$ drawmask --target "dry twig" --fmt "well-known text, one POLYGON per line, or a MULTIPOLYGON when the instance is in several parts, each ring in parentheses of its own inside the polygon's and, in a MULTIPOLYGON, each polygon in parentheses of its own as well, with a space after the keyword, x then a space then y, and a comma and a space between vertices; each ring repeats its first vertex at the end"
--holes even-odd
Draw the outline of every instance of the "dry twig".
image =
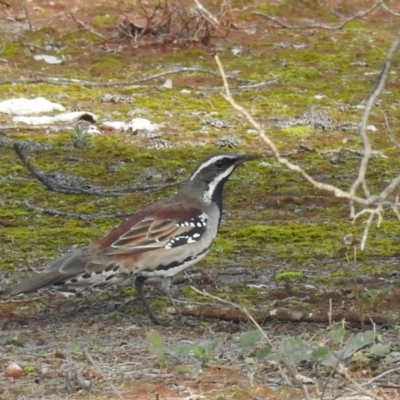
POLYGON ((98 374, 100 374, 104 380, 111 388, 113 392, 120 400, 124 400, 125 399, 115 386, 110 379, 108 379, 102 371, 98 363, 94 360, 90 354, 87 349, 83 349, 84 354, 86 358, 93 366, 98 374))
POLYGON ((87 30, 94 35, 99 37, 104 40, 107 40, 107 38, 103 35, 95 30, 90 26, 82 21, 76 18, 73 13, 70 13, 69 16, 71 19, 79 25, 86 30, 87 30))
POLYGON ((287 29, 313 29, 317 28, 329 30, 339 30, 343 28, 347 24, 355 19, 362 18, 366 16, 379 7, 382 6, 388 11, 393 13, 395 13, 385 7, 383 0, 380 0, 365 11, 359 12, 345 19, 344 21, 337 25, 326 25, 318 23, 309 25, 292 25, 287 23, 276 17, 270 15, 263 12, 257 11, 252 12, 253 15, 257 15, 267 19, 275 23, 281 27, 287 29))
MULTIPOLYGON (((350 201, 350 216, 353 220, 353 224, 362 214, 370 214, 365 224, 364 234, 360 245, 361 249, 364 249, 369 230, 372 223, 376 216, 378 227, 381 222, 385 211, 384 206, 393 209, 398 207, 398 202, 389 201, 388 199, 400 184, 400 175, 393 179, 379 195, 373 195, 369 192, 365 178, 368 164, 372 150, 366 127, 373 106, 386 84, 393 58, 399 47, 400 43, 400 30, 396 36, 387 55, 382 71, 378 78, 374 88, 368 98, 366 104, 360 124, 359 132, 364 144, 364 150, 357 178, 348 192, 333 185, 319 182, 314 179, 303 169, 282 156, 269 136, 266 135, 260 124, 256 122, 247 110, 235 102, 231 94, 225 73, 218 56, 214 56, 222 77, 225 91, 222 95, 238 113, 245 117, 248 122, 255 128, 260 136, 271 150, 277 162, 292 171, 298 174, 308 182, 315 188, 319 190, 331 193, 336 197, 348 200, 350 201), (354 203, 366 207, 356 214, 354 203), (364 196, 356 195, 357 190, 361 184, 363 188, 364 196)), ((400 213, 395 210, 395 215, 400 218, 400 213)))
POLYGON ((292 163, 281 155, 273 142, 265 133, 260 124, 256 122, 246 109, 236 103, 231 94, 223 68, 218 56, 214 56, 222 76, 224 83, 225 92, 221 95, 231 104, 234 109, 244 116, 247 120, 257 131, 261 137, 271 150, 277 162, 285 166, 292 171, 297 173, 319 190, 327 191, 332 193, 337 197, 355 201, 360 204, 368 206, 368 205, 373 203, 372 199, 368 200, 357 196, 351 196, 351 194, 332 185, 315 181, 310 175, 297 165, 292 163))
POLYGON ((292 25, 284 22, 278 18, 270 15, 263 12, 257 11, 255 11, 251 14, 261 16, 267 19, 272 21, 277 24, 283 28, 290 29, 295 29, 300 27, 292 25))
MULTIPOLYGON (((256 320, 248 311, 246 307, 236 304, 232 302, 213 295, 204 290, 202 292, 191 285, 191 289, 202 295, 206 296, 237 309, 244 313, 251 323, 255 326, 269 346, 273 347, 273 344, 266 333, 259 324, 256 320)), ((291 364, 286 365, 286 369, 295 377, 299 376, 295 367, 293 363, 289 363, 291 364)), ((285 372, 282 367, 278 364, 278 368, 282 377, 283 377, 288 385, 291 386, 292 384, 290 380, 285 372)), ((304 393, 306 397, 306 399, 310 400, 307 388, 299 381, 302 387, 304 393)))
POLYGON ((400 15, 400 13, 398 12, 396 12, 392 10, 383 2, 382 3, 382 8, 386 11, 395 16, 399 17, 400 15))
POLYGON ((204 290, 202 291, 201 291, 196 288, 192 286, 190 286, 191 289, 200 294, 204 296, 209 297, 222 303, 238 309, 244 313, 250 321, 260 332, 269 345, 272 346, 272 342, 268 337, 266 333, 261 327, 259 324, 248 311, 246 307, 244 306, 239 305, 232 302, 213 295, 204 290))
POLYGON ((31 23, 30 15, 26 6, 26 1, 24 0, 18 0, 20 7, 23 11, 29 27, 29 30, 32 30, 33 28, 32 21, 31 23))
POLYGON ((74 389, 74 384, 83 389, 89 390, 91 385, 89 381, 84 378, 79 370, 73 360, 70 352, 68 351, 66 356, 67 366, 66 374, 65 379, 66 385, 68 392, 72 392, 74 389))
POLYGON ((199 0, 194 0, 195 3, 197 8, 200 12, 203 17, 205 18, 212 24, 217 28, 218 28, 219 22, 215 16, 211 13, 201 4, 199 0))
MULTIPOLYGON (((33 166, 22 151, 20 144, 14 142, 14 150, 20 159, 26 167, 37 179, 40 182, 48 189, 59 193, 72 194, 83 194, 107 197, 120 197, 131 193, 140 192, 145 192, 154 191, 183 184, 186 180, 170 183, 147 185, 140 185, 128 187, 109 189, 103 189, 95 186, 83 187, 76 185, 67 186, 60 183, 54 178, 48 176, 40 172, 37 168, 33 166)), ((63 215, 63 212, 59 211, 57 215, 63 215)), ((49 214, 55 212, 54 210, 49 210, 49 214)))
POLYGON ((394 136, 389 125, 389 123, 385 112, 383 110, 382 113, 385 120, 385 125, 386 123, 387 130, 386 134, 395 145, 400 148, 400 143, 394 136))
MULTIPOLYGON (((397 51, 400 44, 400 30, 396 36, 388 53, 382 70, 375 85, 366 102, 360 125, 359 132, 364 144, 364 154, 360 165, 358 178, 356 180, 353 184, 350 190, 350 194, 354 195, 359 186, 365 184, 365 177, 369 160, 371 153, 371 144, 367 132, 367 123, 373 106, 382 92, 386 84, 394 55, 397 51)), ((368 197, 370 197, 369 191, 365 185, 364 187, 364 194, 368 197)))
MULTIPOLYGON (((160 78, 170 74, 193 73, 204 73, 220 77, 218 72, 210 69, 197 67, 179 67, 181 68, 176 68, 131 81, 113 82, 105 82, 82 80, 76 79, 49 77, 19 78, 6 78, 0 79, 0 85, 19 83, 27 84, 32 83, 45 83, 62 86, 75 84, 79 84, 85 87, 122 87, 126 86, 139 87, 150 87, 145 85, 137 85, 140 83, 160 78)), ((247 80, 238 78, 233 75, 227 75, 228 78, 241 82, 251 83, 247 80)))

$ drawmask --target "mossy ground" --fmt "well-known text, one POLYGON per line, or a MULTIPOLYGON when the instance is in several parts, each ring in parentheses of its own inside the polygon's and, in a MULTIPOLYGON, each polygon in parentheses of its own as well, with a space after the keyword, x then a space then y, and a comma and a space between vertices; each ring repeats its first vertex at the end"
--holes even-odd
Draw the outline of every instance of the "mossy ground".
MULTIPOLYGON (((398 296, 394 289, 389 296, 388 289, 398 286, 398 259, 400 248, 397 217, 388 213, 380 227, 372 226, 365 251, 356 251, 341 244, 341 240, 348 232, 360 239, 364 229, 363 218, 352 224, 347 203, 316 191, 296 175, 285 170, 267 156, 240 168, 225 187, 225 214, 219 234, 209 254, 193 271, 205 275, 192 283, 225 299, 258 309, 270 301, 276 306, 290 302, 294 308, 324 310, 327 306, 327 293, 334 293, 335 304, 362 312, 372 309, 398 317, 398 296), (251 274, 227 277, 232 269, 244 268, 251 274), (304 285, 314 286, 317 291, 308 297, 302 291, 304 285)), ((233 33, 228 40, 219 40, 220 58, 227 73, 256 82, 275 81, 266 87, 237 91, 234 98, 260 121, 279 148, 318 180, 348 189, 356 177, 360 157, 346 154, 342 163, 332 164, 330 152, 342 147, 361 151, 362 143, 356 132, 340 130, 340 123, 358 123, 362 110, 354 107, 362 102, 371 91, 397 27, 398 19, 378 14, 354 21, 341 30, 277 29, 246 10, 236 16, 240 24, 257 26, 257 34, 233 33), (310 109, 325 112, 335 121, 337 128, 329 131, 316 130, 308 125, 281 128, 275 123, 279 119, 297 118, 310 109), (230 50, 233 43, 242 45, 241 55, 234 55, 230 50), (300 143, 322 152, 298 152, 300 143)), ((221 81, 218 77, 200 72, 175 74, 153 81, 148 87, 89 87, 76 83, 64 87, 47 84, 1 84, 0 101, 13 97, 44 97, 64 105, 94 112, 103 120, 119 119, 129 120, 128 111, 162 125, 162 137, 176 145, 171 149, 158 150, 146 148, 149 141, 130 134, 106 132, 90 140, 90 148, 74 149, 68 130, 55 133, 20 126, 6 131, 10 138, 52 144, 53 150, 25 153, 40 171, 59 171, 85 178, 87 183, 107 187, 159 182, 142 182, 140 175, 144 168, 153 167, 162 172, 162 181, 172 181, 186 177, 202 157, 216 150, 214 141, 221 136, 234 133, 241 142, 239 151, 264 153, 268 151, 261 139, 248 132, 250 126, 237 115, 219 93, 221 81), (229 122, 229 128, 203 130, 203 118, 212 112, 213 116, 229 122), (100 103, 105 93, 133 96, 131 103, 100 103), (165 78, 172 78, 173 89, 161 88, 165 78), (59 93, 67 95, 59 101, 59 93)), ((9 221, 0 228, 2 287, 7 288, 67 251, 71 246, 88 244, 114 227, 121 219, 100 218, 90 221, 45 215, 25 209, 21 201, 27 200, 36 206, 83 214, 97 213, 132 212, 148 203, 173 193, 177 188, 157 192, 133 194, 117 198, 90 197, 83 195, 64 195, 47 190, 24 168, 11 148, 0 147, 0 219, 9 221)), ((126 43, 104 43, 92 33, 73 30, 71 26, 60 29, 50 23, 34 31, 20 31, 17 38, 4 34, 5 47, 0 57, 7 61, 0 65, 1 77, 18 79, 22 75, 105 81, 132 80, 178 67, 217 69, 208 49, 194 44, 142 47, 138 49, 126 43), (32 56, 48 43, 53 43, 56 55, 65 57, 65 63, 56 66, 32 61, 32 56)), ((37 317, 53 333, 64 323, 70 333, 78 326, 77 342, 85 341, 84 329, 96 336, 110 324, 127 331, 130 339, 140 335, 129 325, 146 323, 140 306, 135 303, 121 311, 104 311, 110 300, 122 301, 135 295, 133 289, 127 288, 118 292, 110 291, 93 298, 60 299, 44 296, 52 305, 36 300, 22 302, 2 301, 1 314, 22 314, 33 325, 37 317)), ((399 171, 398 147, 388 138, 385 117, 395 135, 399 106, 396 82, 391 79, 378 107, 373 109, 370 121, 378 130, 370 135, 373 147, 388 158, 372 157, 368 173, 369 190, 377 194, 399 171)), ((301 25, 307 17, 335 25, 328 7, 317 2, 288 0, 273 4, 254 2, 254 8, 301 25)), ((113 31, 116 19, 111 6, 101 5, 86 16, 97 30, 113 31)), ((207 299, 185 286, 174 291, 174 296, 185 305, 208 303, 207 299)), ((7 344, 7 350, 23 360, 25 372, 33 376, 40 367, 15 344, 7 344)), ((169 304, 153 287, 148 292, 157 294, 152 303, 157 312, 164 313, 169 304)), ((53 386, 33 390, 38 397, 56 393, 57 376, 53 376, 53 386)), ((18 326, 12 330, 17 341, 25 335, 32 341, 32 335, 18 326)), ((225 392, 224 398, 240 399, 242 395, 225 392)), ((32 390, 28 379, 22 386, 21 393, 32 390)), ((1 115, 0 124, 9 123, 9 116, 1 115)), ((233 88, 242 84, 234 79, 229 81, 233 88)), ((195 331, 199 337, 205 333, 202 326, 195 331)), ((117 358, 123 359, 121 350, 116 350, 117 358)), ((205 320, 208 329, 212 321, 205 320)), ((173 335, 173 329, 163 333, 173 335)))

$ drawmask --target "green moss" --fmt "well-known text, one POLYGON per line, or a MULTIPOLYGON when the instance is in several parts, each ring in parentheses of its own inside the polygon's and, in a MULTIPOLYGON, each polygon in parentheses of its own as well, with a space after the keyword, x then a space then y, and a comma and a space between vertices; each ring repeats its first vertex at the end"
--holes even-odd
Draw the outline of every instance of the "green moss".
POLYGON ((225 238, 228 234, 227 230, 221 229, 219 233, 220 234, 216 239, 213 246, 213 252, 219 256, 220 257, 226 257, 230 254, 235 251, 237 247, 237 243, 229 238, 230 239, 225 239, 225 238))
POLYGON ((94 18, 94 24, 100 27, 104 27, 112 25, 116 25, 115 24, 117 20, 117 16, 115 15, 100 15, 94 18))
POLYGON ((302 126, 292 126, 294 127, 290 127, 282 129, 283 132, 289 135, 298 136, 302 136, 310 133, 314 131, 310 128, 312 127, 302 126))
POLYGON ((206 296, 202 295, 199 293, 195 291, 190 287, 189 286, 185 286, 180 289, 180 291, 181 293, 184 298, 188 299, 189 303, 190 301, 191 300, 197 302, 203 303, 207 303, 208 300, 206 296))
POLYGON ((25 373, 32 373, 37 371, 37 368, 35 366, 31 365, 27 365, 26 367, 25 365, 23 369, 25 373))
POLYGON ((7 42, 4 48, 1 53, 1 56, 7 59, 12 59, 10 58, 14 57, 19 54, 22 50, 22 46, 18 43, 11 42, 7 42))
POLYGON ((293 271, 285 271, 280 273, 279 273, 275 276, 275 280, 278 281, 295 281, 300 280, 303 278, 303 274, 301 272, 293 271))
POLYGON ((321 73, 317 70, 314 68, 304 68, 300 67, 296 68, 291 67, 291 68, 285 70, 284 72, 283 79, 288 83, 295 81, 297 82, 298 81, 305 80, 305 81, 317 79, 322 77, 321 73))

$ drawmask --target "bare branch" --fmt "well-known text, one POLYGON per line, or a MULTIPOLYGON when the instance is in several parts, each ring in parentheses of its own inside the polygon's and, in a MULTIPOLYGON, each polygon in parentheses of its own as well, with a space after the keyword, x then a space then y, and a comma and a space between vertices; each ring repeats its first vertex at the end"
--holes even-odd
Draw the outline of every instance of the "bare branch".
POLYGON ((199 0, 194 0, 195 3, 197 8, 203 16, 205 18, 217 28, 219 24, 219 22, 215 17, 215 16, 208 11, 200 2, 199 0))
POLYGON ((46 187, 51 190, 55 190, 57 189, 57 185, 52 183, 52 182, 45 178, 45 176, 38 171, 28 160, 25 156, 19 144, 15 143, 14 144, 14 150, 22 162, 29 171, 46 187))
POLYGON ((28 23, 29 29, 29 30, 33 30, 33 25, 30 18, 30 15, 26 6, 26 1, 24 0, 18 0, 18 2, 23 11, 25 15, 25 17, 28 23))
MULTIPOLYGON (((373 106, 383 90, 387 81, 393 58, 400 45, 400 30, 399 30, 389 50, 382 70, 373 89, 368 97, 359 128, 359 132, 364 144, 364 148, 357 178, 349 191, 342 190, 332 185, 319 182, 310 176, 307 172, 297 165, 292 163, 286 158, 282 157, 272 140, 265 133, 261 126, 252 117, 246 109, 236 103, 232 97, 224 70, 218 56, 214 56, 222 77, 225 91, 222 95, 238 113, 244 116, 247 120, 257 131, 260 136, 272 151, 273 155, 279 164, 283 165, 303 178, 315 188, 319 190, 330 192, 336 197, 345 199, 350 201, 350 217, 353 218, 353 222, 362 215, 369 214, 365 227, 363 236, 360 247, 364 248, 370 227, 376 216, 378 227, 383 219, 384 207, 390 207, 400 219, 400 215, 397 202, 395 206, 392 202, 386 201, 400 185, 400 175, 393 179, 379 195, 371 195, 365 179, 368 163, 372 153, 371 143, 367 134, 367 122, 373 106), (355 204, 370 207, 356 213, 355 204), (360 185, 362 186, 364 195, 363 197, 355 194, 360 185), (377 208, 370 208, 373 204, 377 208)), ((374 4, 376 8, 381 2, 374 4)))
POLYGON ((343 28, 346 24, 356 19, 364 17, 379 7, 383 5, 383 0, 380 0, 372 6, 366 10, 355 14, 349 17, 339 24, 331 26, 317 23, 315 24, 301 26, 299 25, 292 25, 284 22, 276 17, 270 15, 263 12, 257 11, 252 12, 253 15, 258 15, 272 21, 277 24, 283 28, 292 29, 313 29, 317 28, 331 30, 339 30, 343 28))
POLYGON ((261 127, 252 117, 249 112, 235 102, 231 95, 225 74, 221 63, 218 56, 214 57, 221 73, 224 84, 225 91, 222 95, 232 106, 235 109, 246 118, 251 125, 255 128, 271 150, 277 162, 285 166, 292 171, 297 173, 319 190, 327 191, 333 193, 336 197, 354 201, 360 204, 367 206, 374 203, 377 199, 377 196, 371 196, 370 198, 366 199, 349 193, 329 184, 317 182, 299 166, 291 163, 290 161, 282 157, 274 144, 261 127))
POLYGON ((388 132, 386 132, 387 136, 391 139, 392 142, 396 144, 396 146, 400 148, 400 143, 394 136, 390 128, 387 117, 386 118, 386 114, 383 110, 382 113, 384 117, 386 126, 388 130, 388 132))
MULTIPOLYGON (((382 70, 373 89, 366 102, 359 129, 359 133, 364 143, 364 154, 360 165, 358 177, 353 184, 350 190, 350 194, 355 195, 356 191, 361 184, 364 184, 367 167, 371 153, 371 144, 367 134, 367 123, 373 106, 382 92, 388 77, 394 55, 397 51, 400 44, 400 30, 399 30, 386 57, 386 59, 382 70)), ((365 194, 369 193, 364 188, 365 194)))
POLYGON ((104 40, 107 40, 107 38, 103 35, 95 30, 90 26, 82 21, 76 18, 72 12, 69 15, 71 19, 86 30, 87 30, 94 35, 99 37, 104 40))
POLYGON ((67 364, 65 380, 66 386, 68 391, 71 392, 75 389, 73 385, 77 385, 80 388, 87 390, 91 389, 90 388, 90 382, 83 377, 81 371, 77 367, 73 360, 70 352, 68 351, 66 355, 66 360, 67 364))
POLYGON ((252 12, 253 15, 258 15, 263 17, 274 22, 280 26, 284 28, 291 29, 295 29, 300 27, 293 25, 292 25, 285 23, 276 17, 269 15, 263 12, 257 11, 252 12))
POLYGON ((399 200, 399 196, 398 193, 395 197, 395 202, 391 207, 394 213, 400 221, 400 217, 399 206, 400 208, 399 200))
POLYGON ((400 371, 400 367, 398 367, 386 371, 370 379, 366 382, 360 384, 361 387, 367 386, 371 384, 375 381, 379 380, 384 376, 390 374, 394 374, 392 373, 400 371))
POLYGON ((90 354, 87 349, 83 349, 84 354, 86 358, 93 366, 98 374, 100 374, 104 380, 110 387, 114 393, 120 400, 124 400, 125 399, 115 386, 110 379, 107 378, 96 361, 94 360, 90 354))
POLYGON ((190 286, 190 288, 201 295, 209 297, 222 303, 238 309, 243 312, 260 332, 264 338, 268 343, 268 344, 272 346, 272 343, 265 332, 260 326, 257 322, 249 313, 246 307, 242 306, 239 305, 232 302, 213 295, 204 290, 201 291, 196 288, 192 286, 190 286))
POLYGON ((383 219, 382 214, 383 216, 383 209, 381 205, 380 205, 375 209, 371 209, 367 208, 362 210, 354 216, 353 223, 354 223, 356 219, 360 216, 365 214, 369 214, 368 218, 365 222, 365 226, 360 246, 361 249, 364 249, 365 245, 368 235, 370 227, 373 221, 375 216, 377 217, 377 226, 379 227, 383 219))
MULTIPOLYGON (((8 78, 0 79, 0 85, 8 84, 21 83, 27 84, 30 83, 42 83, 42 82, 55 85, 65 85, 80 84, 85 87, 115 87, 134 86, 138 84, 163 77, 167 75, 185 73, 205 73, 220 77, 220 74, 211 69, 194 67, 183 67, 179 68, 176 68, 131 81, 113 82, 109 82, 91 81, 75 79, 51 77, 18 78, 16 79, 8 78)), ((232 75, 228 75, 228 78, 241 82, 248 83, 252 81, 238 78, 232 75)))
POLYGON ((343 28, 346 24, 358 18, 362 18, 364 17, 379 7, 383 4, 383 0, 380 0, 368 9, 362 12, 357 13, 347 19, 338 25, 334 26, 323 25, 317 24, 312 27, 316 27, 331 30, 339 30, 343 28))
POLYGON ((400 184, 400 175, 391 181, 391 182, 381 193, 379 196, 379 200, 382 201, 388 198, 400 184))
POLYGON ((387 6, 383 1, 382 4, 382 8, 386 11, 393 15, 397 16, 398 18, 400 15, 400 13, 396 12, 392 10, 388 7, 387 6))
POLYGON ((22 151, 20 144, 15 142, 13 146, 16 153, 26 167, 36 178, 40 182, 48 189, 59 193, 72 194, 83 194, 108 197, 119 197, 130 193, 139 192, 146 192, 158 190, 174 186, 183 184, 186 180, 171 183, 167 183, 151 185, 139 185, 131 187, 116 188, 110 189, 105 189, 92 185, 88 188, 77 185, 64 185, 60 183, 55 179, 44 174, 31 164, 22 151))

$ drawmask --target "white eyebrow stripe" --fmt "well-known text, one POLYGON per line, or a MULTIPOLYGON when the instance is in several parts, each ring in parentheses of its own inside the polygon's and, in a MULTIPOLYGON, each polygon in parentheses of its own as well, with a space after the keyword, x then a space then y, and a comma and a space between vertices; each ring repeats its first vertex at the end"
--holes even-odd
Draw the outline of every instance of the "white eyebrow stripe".
POLYGON ((211 182, 210 183, 206 191, 203 196, 203 200, 208 203, 210 203, 212 199, 212 196, 216 188, 220 182, 232 173, 235 167, 235 165, 233 165, 230 167, 211 182))
POLYGON ((197 170, 193 173, 189 180, 193 180, 200 171, 209 166, 217 161, 217 160, 226 158, 235 159, 236 157, 237 156, 221 155, 217 155, 208 160, 206 163, 201 164, 197 170))

